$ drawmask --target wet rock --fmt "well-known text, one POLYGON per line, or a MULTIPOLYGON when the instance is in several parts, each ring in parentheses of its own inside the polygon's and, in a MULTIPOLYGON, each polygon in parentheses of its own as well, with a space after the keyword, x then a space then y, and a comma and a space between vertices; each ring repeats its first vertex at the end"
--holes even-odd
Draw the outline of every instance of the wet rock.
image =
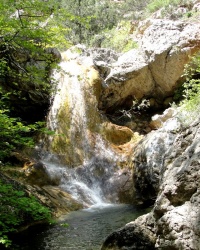
POLYGON ((43 186, 32 185, 32 186, 27 184, 27 182, 22 183, 25 187, 26 192, 30 194, 35 196, 43 205, 51 209, 52 212, 55 217, 60 217, 61 215, 69 213, 70 211, 74 211, 83 208, 83 206, 79 203, 68 193, 58 188, 60 187, 47 185, 43 186))
POLYGON ((79 202, 78 202, 68 193, 62 190, 58 187, 52 186, 45 186, 41 187, 36 187, 35 196, 39 198, 45 205, 50 207, 53 211, 56 217, 58 217, 64 214, 66 214, 70 212, 71 211, 73 211, 84 208, 83 207, 79 202))
MULTIPOLYGON (((100 195, 104 201, 114 203, 124 203, 131 204, 133 201, 133 191, 132 172, 129 163, 126 161, 118 163, 119 162, 115 163, 105 158, 100 158, 96 157, 92 159, 89 163, 84 166, 82 166, 75 168, 75 172, 76 180, 80 180, 80 183, 86 183, 87 187, 96 192, 97 199, 100 195)), ((78 192, 83 199, 82 199, 87 206, 92 205, 93 200, 88 196, 88 198, 84 195, 83 190, 80 189, 78 192)))
MULTIPOLYGON (((70 49, 69 51, 63 53, 62 56, 63 60, 60 65, 61 70, 55 73, 55 79, 59 82, 57 86, 58 90, 54 98, 50 112, 48 116, 48 124, 49 128, 59 134, 64 135, 56 137, 54 135, 50 140, 48 150, 60 155, 60 159, 64 164, 78 166, 83 164, 84 160, 84 152, 85 148, 83 145, 84 143, 89 145, 95 143, 95 137, 96 133, 99 129, 102 119, 102 118, 97 109, 101 86, 101 80, 98 72, 94 67, 89 57, 80 57, 77 60, 77 54, 73 54, 70 49), (77 150, 74 150, 75 146, 77 150)), ((88 154, 92 153, 90 151, 88 146, 88 154)))
POLYGON ((103 178, 102 188, 103 192, 105 198, 111 202, 116 203, 123 203, 130 204, 132 203, 134 198, 133 187, 132 176, 132 172, 128 167, 124 167, 124 169, 123 170, 119 169, 114 172, 110 178, 106 179, 107 178, 103 178))
POLYGON ((59 185, 59 184, 61 177, 62 176, 56 175, 52 176, 51 174, 50 176, 47 170, 47 166, 44 163, 40 162, 27 162, 24 167, 23 170, 25 174, 27 182, 31 184, 32 185, 42 186, 47 185, 59 185))
POLYGON ((69 213, 70 211, 74 211, 83 208, 83 206, 74 199, 72 197, 70 194, 62 190, 58 187, 49 185, 41 186, 36 185, 35 183, 31 185, 23 175, 20 167, 20 169, 16 167, 15 168, 9 169, 6 171, 0 172, 0 179, 7 184, 11 184, 16 190, 22 190, 29 196, 35 196, 41 204, 49 208, 51 211, 54 217, 60 217, 61 215, 69 213))

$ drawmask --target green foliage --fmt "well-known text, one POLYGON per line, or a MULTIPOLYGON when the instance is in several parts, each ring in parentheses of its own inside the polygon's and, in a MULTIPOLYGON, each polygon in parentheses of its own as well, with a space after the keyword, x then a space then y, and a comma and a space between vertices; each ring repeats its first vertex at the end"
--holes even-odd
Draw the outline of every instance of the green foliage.
POLYGON ((152 1, 150 0, 145 0, 141 1, 135 0, 127 0, 122 2, 120 10, 122 14, 121 14, 123 17, 123 19, 130 20, 140 20, 144 18, 144 15, 141 13, 145 10, 148 3, 152 1))
POLYGON ((22 149, 22 147, 33 147, 34 145, 34 141, 33 136, 34 132, 38 131, 42 126, 41 122, 29 125, 25 125, 18 119, 20 118, 15 118, 9 117, 9 116, 6 111, 7 110, 0 110, 0 161, 4 161, 5 159, 6 158, 10 156, 11 152, 17 149, 22 149))
POLYGON ((200 55, 198 54, 193 57, 191 61, 185 68, 184 75, 186 79, 186 80, 183 86, 182 96, 183 98, 182 102, 180 104, 180 111, 179 118, 182 122, 183 124, 188 125, 198 117, 199 117, 200 111, 200 55))
POLYGON ((170 5, 174 5, 174 6, 179 4, 183 1, 181 0, 154 0, 150 2, 147 6, 147 8, 151 13, 156 11, 162 8, 165 8, 169 6, 170 5))
POLYGON ((30 106, 34 107, 35 103, 48 105, 48 98, 52 88, 49 75, 50 69, 54 66, 53 64, 56 60, 49 51, 49 47, 57 46, 62 43, 65 47, 69 44, 65 38, 66 28, 61 20, 68 14, 60 9, 59 2, 51 0, 45 1, 37 0, 33 1, 23 0, 3 0, 0 4, 0 95, 0 161, 4 161, 10 154, 13 150, 20 149, 25 146, 30 147, 34 146, 33 139, 33 134, 45 125, 40 123, 30 124, 21 121, 23 119, 27 121, 26 117, 30 106), (21 115, 22 111, 26 114, 21 115))
POLYGON ((117 2, 115 1, 105 0, 101 1, 97 0, 69 0, 71 1, 61 0, 61 7, 67 10, 70 15, 64 22, 69 31, 66 35, 66 38, 74 44, 81 43, 91 46, 95 46, 97 42, 98 42, 98 47, 101 41, 95 41, 97 36, 107 31, 106 34, 115 27, 116 27, 118 23, 125 19, 125 20, 140 19, 141 17, 141 13, 139 14, 140 11, 145 9, 146 5, 150 0, 141 1, 135 0, 129 0, 117 2))
POLYGON ((9 97, 10 93, 3 94, 0 87, 0 161, 4 162, 3 161, 10 156, 11 152, 21 149, 24 147, 27 147, 32 148, 34 145, 34 135, 35 133, 40 131, 44 133, 50 133, 50 131, 47 131, 44 127, 45 123, 43 122, 37 122, 34 124, 30 124, 28 125, 24 123, 19 119, 21 118, 15 118, 10 116, 9 103, 8 105, 9 99, 9 97))
POLYGON ((21 100, 22 107, 26 103, 22 101, 27 99, 35 100, 35 93, 41 96, 41 100, 48 99, 47 95, 51 89, 49 75, 50 69, 55 65, 52 65, 56 58, 50 53, 48 53, 49 48, 62 46, 66 47, 70 45, 65 38, 66 28, 63 24, 62 20, 67 14, 60 9, 59 2, 52 0, 45 1, 37 0, 33 1, 23 0, 3 0, 0 4, 0 57, 0 82, 1 86, 4 86, 5 92, 15 90, 15 93, 12 93, 12 100, 17 98, 21 100))
POLYGON ((2 162, 6 160, 4 159, 8 159, 12 152, 16 150, 22 150, 24 147, 29 148, 33 148, 35 144, 34 137, 37 133, 41 133, 45 134, 54 135, 54 132, 49 130, 45 127, 45 122, 43 122, 39 121, 33 124, 27 124, 21 121, 19 117, 15 118, 10 116, 9 103, 9 97, 10 93, 3 94, 0 87, 0 162, 2 162))
POLYGON ((185 68, 184 74, 186 78, 186 81, 183 86, 184 86, 184 99, 183 104, 187 104, 186 106, 189 108, 193 108, 193 104, 200 106, 200 101, 199 97, 200 93, 200 54, 198 54, 194 56, 191 61, 185 68))
POLYGON ((11 44, 16 47, 30 50, 31 51, 37 47, 43 47, 54 46, 58 44, 62 41, 64 42, 61 30, 63 31, 63 27, 61 27, 61 23, 62 22, 58 23, 58 12, 60 7, 59 2, 51 0, 46 1, 36 0, 35 1, 21 0, 16 1, 14 0, 2 0, 0 6, 0 23, 1 27, 0 36, 5 45, 11 44))
POLYGON ((123 21, 118 24, 118 27, 115 27, 111 30, 106 30, 102 35, 105 37, 103 41, 102 42, 102 47, 110 48, 115 50, 119 52, 125 52, 131 49, 136 48, 137 48, 137 44, 131 37, 129 33, 131 26, 130 22, 128 21, 123 21))
POLYGON ((1 181, 0 182, 0 238, 0 243, 6 246, 10 246, 11 242, 8 237, 9 233, 17 231, 18 227, 24 226, 31 222, 36 221, 44 220, 50 222, 51 220, 51 213, 49 209, 41 205, 33 196, 29 197, 22 189, 15 189, 15 187, 9 184, 6 184, 1 181))
POLYGON ((61 223, 60 226, 65 227, 69 227, 69 224, 67 223, 61 223))
POLYGON ((170 12, 173 12, 176 7, 176 6, 181 5, 188 5, 193 1, 191 0, 152 0, 154 1, 150 1, 150 2, 147 6, 147 10, 151 13, 152 13, 160 9, 163 9, 163 12, 166 12, 170 10, 170 12))
POLYGON ((89 45, 91 40, 94 35, 99 34, 102 30, 106 29, 110 29, 116 24, 119 19, 119 13, 115 5, 111 2, 107 0, 103 1, 91 0, 73 0, 67 1, 63 0, 61 6, 67 10, 71 14, 71 18, 67 18, 65 22, 66 27, 69 27, 69 31, 66 37, 75 44, 79 43, 83 43, 89 45))

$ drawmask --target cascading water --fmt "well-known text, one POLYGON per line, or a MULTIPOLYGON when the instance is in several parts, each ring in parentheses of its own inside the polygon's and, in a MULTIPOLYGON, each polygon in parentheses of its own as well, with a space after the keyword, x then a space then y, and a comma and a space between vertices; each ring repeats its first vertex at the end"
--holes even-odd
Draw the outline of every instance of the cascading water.
POLYGON ((98 204, 100 205, 104 202, 103 195, 99 186, 95 181, 90 179, 85 175, 84 175, 83 171, 86 171, 84 167, 74 168, 69 168, 65 166, 62 166, 56 163, 52 163, 51 161, 42 160, 46 167, 47 165, 47 170, 48 174, 54 178, 60 179, 59 180, 59 187, 63 190, 70 194, 74 199, 83 204, 84 207, 88 207, 94 204, 98 204))
MULTIPOLYGON (((120 169, 117 162, 122 161, 123 157, 119 157, 100 134, 102 119, 97 107, 98 106, 97 99, 94 92, 94 86, 98 77, 96 72, 92 66, 92 62, 83 58, 81 62, 73 58, 64 60, 60 63, 60 69, 54 73, 54 77, 57 83, 57 91, 52 103, 48 118, 48 128, 55 131, 56 135, 49 137, 48 147, 50 151, 57 155, 58 161, 52 164, 52 159, 48 160, 44 160, 49 175, 60 175, 60 188, 72 195, 72 197, 87 207, 92 205, 118 201, 116 190, 113 189, 113 183, 117 182, 120 175, 120 169), (59 162, 63 164, 62 168, 59 162)), ((64 53, 62 58, 66 58, 66 53, 64 53)))

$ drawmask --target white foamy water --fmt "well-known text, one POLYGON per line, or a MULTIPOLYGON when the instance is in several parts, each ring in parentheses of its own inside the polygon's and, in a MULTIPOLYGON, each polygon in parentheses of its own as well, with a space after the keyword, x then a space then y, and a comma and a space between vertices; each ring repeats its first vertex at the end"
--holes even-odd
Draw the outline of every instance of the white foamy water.
POLYGON ((71 196, 85 207, 89 207, 95 204, 95 205, 100 207, 106 204, 105 198, 103 196, 102 191, 97 180, 88 176, 88 168, 86 171, 86 168, 82 166, 79 168, 69 168, 66 166, 61 166, 58 164, 43 160, 44 165, 45 163, 47 173, 53 180, 57 180, 58 184, 59 187, 63 190, 70 194, 71 196))

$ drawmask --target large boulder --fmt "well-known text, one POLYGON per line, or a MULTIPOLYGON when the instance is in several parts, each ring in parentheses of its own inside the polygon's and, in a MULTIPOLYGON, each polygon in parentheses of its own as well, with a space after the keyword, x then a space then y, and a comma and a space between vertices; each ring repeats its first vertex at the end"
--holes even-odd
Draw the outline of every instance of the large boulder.
POLYGON ((137 250, 141 249, 146 250, 154 250, 155 248, 155 240, 156 242, 155 234, 151 231, 151 227, 147 225, 154 222, 152 218, 150 220, 148 217, 148 223, 147 220, 147 216, 145 215, 140 217, 140 219, 136 219, 136 221, 129 223, 124 227, 114 232, 110 235, 108 236, 103 245, 101 249, 102 250, 118 250, 122 249, 127 250, 137 250))
MULTIPOLYGON (((127 99, 131 106, 130 100, 146 98, 154 98, 156 102, 153 106, 162 106, 162 105, 167 97, 173 96, 175 90, 181 83, 183 79, 182 76, 185 64, 189 62, 191 55, 200 50, 200 24, 198 23, 176 21, 156 19, 147 19, 139 24, 137 33, 134 39, 137 39, 138 47, 137 49, 133 49, 118 57, 118 60, 107 65, 108 70, 103 71, 109 73, 104 78, 103 87, 99 105, 100 109, 110 112, 120 106, 127 105, 127 99)), ((100 65, 96 62, 97 67, 100 65)))

